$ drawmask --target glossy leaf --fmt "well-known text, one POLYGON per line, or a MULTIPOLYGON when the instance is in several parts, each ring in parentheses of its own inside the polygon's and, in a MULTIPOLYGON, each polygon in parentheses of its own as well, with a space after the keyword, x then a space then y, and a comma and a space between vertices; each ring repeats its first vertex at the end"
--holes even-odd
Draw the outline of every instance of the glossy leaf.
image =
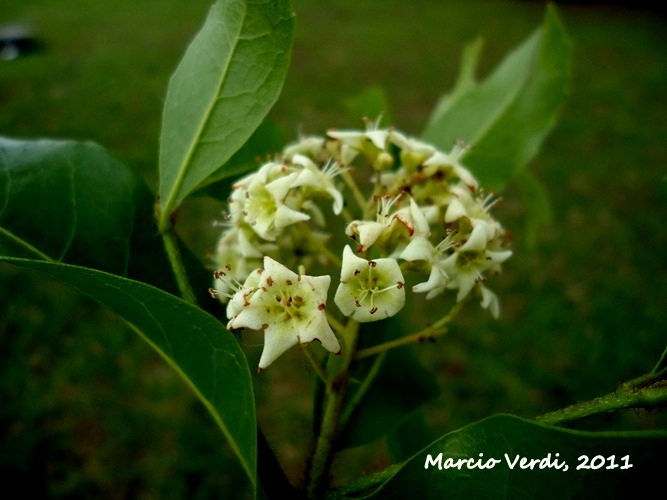
POLYGON ((198 308, 152 286, 103 272, 81 267, 35 260, 0 257, 0 260, 39 272, 73 287, 77 290, 90 296, 116 312, 176 370, 199 397, 224 433, 254 486, 256 481, 256 422, 253 393, 249 369, 244 355, 237 341, 218 320, 198 308))
POLYGON ((637 484, 641 484, 647 491, 658 491, 663 477, 656 473, 664 468, 664 452, 667 447, 667 432, 614 432, 600 433, 576 431, 539 425, 513 416, 497 415, 445 435, 415 455, 398 469, 392 469, 379 489, 364 498, 391 499, 417 498, 426 499, 455 498, 540 498, 548 499, 579 498, 618 498, 636 493, 637 484), (462 465, 460 469, 450 465, 460 459, 471 459, 474 464, 481 458, 485 466, 490 459, 499 460, 492 468, 472 468, 462 465), (525 457, 524 467, 532 459, 537 459, 532 468, 522 468, 521 457, 525 457), (581 464, 590 467, 577 469, 581 464), (582 456, 589 457, 585 463, 582 456))
POLYGON ((160 144, 160 186, 159 193, 162 205, 161 226, 167 225, 171 214, 185 197, 230 159, 235 152, 245 143, 267 114, 279 95, 288 66, 292 41, 294 18, 288 0, 218 0, 212 8, 203 27, 191 44, 171 79, 165 105, 160 144))
POLYGON ((138 176, 95 143, 52 140, 19 140, 0 137, 0 255, 33 258, 74 263, 124 275, 130 266, 130 242, 138 209, 150 195, 138 176))
POLYGON ((448 151, 458 139, 472 146, 465 155, 463 163, 474 172, 487 189, 500 189, 536 155, 542 142, 554 124, 557 112, 565 97, 569 78, 571 49, 566 35, 553 7, 549 7, 542 27, 505 58, 492 74, 480 84, 474 78, 474 70, 481 48, 479 40, 466 50, 459 79, 452 94, 443 98, 438 105, 423 135, 424 139, 448 151))
POLYGON ((168 291, 176 291, 172 273, 168 271, 169 265, 153 218, 154 196, 136 173, 95 143, 60 140, 23 140, 0 138, 0 229, 0 256, 38 258, 50 261, 58 261, 98 269, 150 283, 168 291))

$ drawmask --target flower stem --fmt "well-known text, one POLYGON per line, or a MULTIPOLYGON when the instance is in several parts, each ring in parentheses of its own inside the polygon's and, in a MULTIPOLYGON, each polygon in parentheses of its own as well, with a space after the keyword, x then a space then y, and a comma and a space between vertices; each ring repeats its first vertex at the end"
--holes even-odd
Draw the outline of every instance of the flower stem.
POLYGON ((537 422, 547 425, 559 425, 597 415, 630 408, 651 408, 663 403, 667 402, 667 387, 664 380, 659 379, 653 374, 649 374, 625 383, 619 390, 613 392, 586 402, 579 403, 560 410, 541 415, 535 418, 537 422))
POLYGON ((349 171, 344 171, 341 176, 346 184, 350 189, 362 213, 366 212, 367 204, 367 200, 361 192, 356 182, 352 176, 349 171))
POLYGON ((178 241, 172 226, 168 225, 167 227, 163 227, 160 232, 164 243, 168 258, 175 276, 178 288, 182 298, 193 305, 197 303, 195 296, 190 284, 188 276, 183 263, 179 246, 178 241))
POLYGON ((314 354, 311 351, 308 345, 301 343, 300 344, 305 355, 308 360, 316 373, 323 383, 327 386, 328 384, 328 378, 320 362, 316 358, 314 354))
POLYGON ((310 243, 317 247, 318 250, 331 261, 334 265, 338 267, 342 267, 342 263, 341 258, 330 250, 325 243, 312 234, 310 230, 306 225, 302 225, 303 232, 307 237, 310 243))
POLYGON ((340 421, 340 428, 343 429, 346 425, 357 407, 370 388, 373 382, 377 376, 383 363, 386 354, 386 350, 378 356, 373 362, 366 376, 352 398, 347 405, 340 421))
POLYGON ((656 365, 651 372, 653 374, 659 375, 663 374, 667 372, 667 347, 666 347, 656 365))
POLYGON ((358 351, 353 359, 358 360, 412 343, 422 342, 426 339, 433 339, 444 334, 449 330, 443 326, 452 321, 461 308, 464 301, 455 304, 446 315, 427 327, 413 334, 409 335, 364 349, 358 351))
POLYGON ((344 347, 342 364, 335 375, 328 380, 327 387, 327 400, 311 465, 308 493, 310 499, 319 499, 327 485, 329 470, 333 457, 334 445, 339 425, 343 403, 350 376, 350 364, 353 359, 352 355, 356 345, 359 323, 353 320, 349 320, 343 333, 344 347))

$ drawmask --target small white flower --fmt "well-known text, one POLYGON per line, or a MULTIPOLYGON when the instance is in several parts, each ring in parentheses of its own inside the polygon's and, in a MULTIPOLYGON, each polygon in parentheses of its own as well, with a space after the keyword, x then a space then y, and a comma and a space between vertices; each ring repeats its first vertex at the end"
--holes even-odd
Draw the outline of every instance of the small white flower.
POLYGON ((411 199, 410 213, 414 224, 414 232, 410 242, 402 252, 399 258, 410 262, 423 260, 428 262, 431 267, 430 275, 427 281, 413 286, 412 290, 416 293, 427 293, 426 299, 431 299, 444 291, 450 280, 442 265, 445 259, 444 255, 455 245, 453 234, 449 235, 438 244, 434 246, 429 240, 430 234, 430 229, 425 215, 416 203, 411 199))
POLYGON ((489 310, 494 318, 498 319, 500 312, 500 306, 499 301, 497 297, 494 292, 480 284, 479 288, 482 296, 481 306, 484 308, 489 310))
POLYGON ((282 228, 297 222, 308 220, 310 216, 289 206, 286 200, 299 173, 288 170, 286 166, 270 163, 261 168, 257 173, 247 177, 233 185, 241 194, 233 195, 231 201, 242 205, 241 211, 246 221, 261 238, 270 241, 274 241, 282 228))
POLYGON ((341 131, 331 130, 327 132, 327 136, 340 142, 341 146, 340 154, 340 158, 344 165, 349 165, 360 152, 365 155, 378 167, 382 168, 387 167, 394 163, 391 156, 386 150, 390 133, 390 129, 379 129, 380 118, 375 122, 367 122, 366 131, 341 131))
POLYGON ((467 149, 461 144, 457 143, 449 154, 437 151, 427 160, 423 164, 426 168, 425 173, 429 177, 439 170, 444 169, 450 171, 465 184, 474 191, 478 188, 478 182, 469 170, 462 166, 459 161, 467 149))
POLYGON ((457 301, 463 300, 468 294, 475 284, 485 280, 483 273, 494 268, 499 269, 500 264, 509 258, 513 252, 509 250, 489 250, 487 242, 487 231, 484 224, 478 224, 473 230, 465 244, 457 248, 448 258, 441 262, 441 266, 451 279, 448 288, 458 289, 457 301))
POLYGON ((502 234, 502 226, 489 214, 489 210, 501 199, 491 194, 485 197, 481 196, 474 196, 467 187, 459 185, 451 188, 451 192, 453 197, 448 206, 445 215, 445 222, 449 224, 464 218, 470 220, 470 225, 474 228, 480 225, 484 225, 486 232, 486 237, 489 241, 497 237, 502 234))
POLYGON ((417 167, 421 165, 436 152, 436 149, 431 145, 415 139, 406 137, 406 136, 396 131, 392 131, 390 137, 391 142, 400 148, 401 165, 409 172, 413 173, 417 167))
POLYGON ((329 157, 329 153, 326 148, 326 141, 324 137, 311 136, 309 137, 302 137, 296 142, 289 145, 283 150, 282 157, 286 160, 291 161, 295 155, 301 155, 306 156, 316 162, 321 163, 326 162, 329 157))
POLYGON ((396 202, 401 199, 403 194, 393 197, 388 195, 380 197, 377 199, 378 208, 375 221, 359 220, 352 221, 346 228, 346 234, 357 241, 360 245, 359 252, 365 251, 377 241, 382 238, 387 238, 397 231, 399 232, 405 229, 411 234, 413 230, 411 221, 406 210, 391 211, 396 202))
POLYGON ((307 157, 296 153, 291 161, 295 164, 304 168, 299 172, 293 184, 293 187, 307 186, 319 191, 324 191, 329 194, 334 201, 333 210, 336 215, 340 214, 343 208, 343 198, 341 193, 334 184, 333 179, 347 169, 341 169, 335 160, 327 162, 321 170, 317 166, 314 162, 307 157))
POLYGON ((395 259, 384 258, 368 261, 355 255, 348 245, 344 250, 340 284, 335 294, 334 301, 343 314, 359 322, 370 322, 380 320, 395 315, 404 306, 405 300, 404 280, 398 263, 395 259))
POLYGON ((331 279, 330 276, 312 276, 298 275, 269 257, 264 257, 264 269, 250 275, 254 279, 259 277, 258 281, 243 286, 228 307, 228 314, 238 313, 230 321, 231 329, 246 328, 264 331, 265 343, 259 365, 259 372, 267 367, 289 348, 299 343, 307 343, 317 340, 330 352, 340 353, 340 344, 328 323, 325 311, 327 294, 331 279))

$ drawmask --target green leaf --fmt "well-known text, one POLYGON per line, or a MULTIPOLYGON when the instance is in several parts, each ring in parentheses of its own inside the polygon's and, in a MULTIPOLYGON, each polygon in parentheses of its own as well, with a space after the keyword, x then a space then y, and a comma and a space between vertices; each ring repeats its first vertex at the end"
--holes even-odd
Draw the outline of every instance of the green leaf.
POLYGON ((191 44, 170 82, 165 105, 160 145, 160 184, 159 193, 162 204, 160 226, 165 228, 171 214, 183 199, 230 159, 233 154, 245 143, 264 118, 278 97, 288 68, 293 33, 294 17, 288 0, 218 0, 212 8, 203 27, 191 44))
POLYGON ((0 260, 39 272, 73 287, 77 290, 90 296, 116 312, 176 370, 202 401, 224 433, 254 486, 256 482, 256 422, 253 393, 249 369, 244 355, 237 341, 218 320, 198 308, 152 286, 103 272, 81 267, 35 260, 1 257, 0 260))
POLYGON ((130 266, 130 241, 139 207, 146 209, 145 201, 152 198, 142 181, 136 174, 110 155, 101 147, 92 143, 54 140, 19 140, 0 138, 0 192, 4 194, 0 200, 0 255, 33 258, 73 263, 124 275, 130 266))
POLYGON ((450 150, 458 139, 472 146, 465 155, 463 163, 474 172, 484 186, 490 189, 500 189, 536 155, 542 142, 554 124, 557 112, 565 97, 569 80, 571 48, 554 8, 550 6, 542 26, 520 46, 507 56, 491 75, 483 83, 477 83, 472 75, 482 46, 479 40, 465 51, 461 74, 453 93, 440 101, 423 134, 424 139, 446 150, 450 150))
POLYGON ((231 183, 230 178, 236 177, 250 170, 257 168, 265 161, 272 158, 281 151, 286 142, 285 134, 275 123, 267 119, 261 123, 248 140, 224 165, 205 180, 197 194, 209 194, 214 193, 214 197, 227 200, 231 190, 231 183), (225 190, 220 193, 221 189, 224 185, 225 190))
POLYGON ((524 202, 526 214, 525 237, 528 247, 533 248, 536 244, 538 233, 541 228, 550 224, 552 219, 552 214, 548 196, 544 187, 529 170, 522 170, 515 175, 515 180, 522 196, 524 202))
POLYGON ((153 284, 164 290, 177 291, 153 217, 154 196, 137 174, 95 143, 58 140, 21 140, 0 138, 0 191, 4 195, 0 200, 0 255, 11 257, 39 258, 50 261, 60 261, 102 270, 153 284))
POLYGON ((582 498, 618 498, 636 493, 639 483, 649 492, 652 484, 656 492, 661 486, 662 477, 655 473, 664 469, 664 452, 667 448, 667 432, 583 432, 539 425, 513 416, 497 415, 445 435, 415 455, 398 469, 391 469, 380 488, 364 498, 391 499, 418 498, 429 499, 452 498, 541 498, 545 499, 582 498), (498 460, 492 468, 445 467, 448 459, 472 459, 475 464, 482 454, 483 465, 491 459, 498 460), (541 460, 531 468, 522 469, 517 457, 541 460), (547 463, 562 465, 560 469, 546 467, 547 463), (626 455, 631 468, 623 469, 626 455), (597 468, 577 469, 582 464, 597 468), (581 456, 589 458, 586 465, 581 456), (606 469, 614 464, 616 468, 606 469))

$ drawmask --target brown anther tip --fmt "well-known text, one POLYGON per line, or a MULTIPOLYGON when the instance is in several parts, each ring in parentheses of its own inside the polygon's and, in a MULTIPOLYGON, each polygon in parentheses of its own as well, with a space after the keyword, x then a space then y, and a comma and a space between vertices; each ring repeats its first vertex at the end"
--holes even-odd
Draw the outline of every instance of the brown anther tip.
POLYGON ((208 291, 211 297, 215 299, 216 298, 218 297, 217 291, 214 288, 210 287, 209 287, 208 291))
POLYGON ((340 350, 335 354, 339 356, 342 354, 342 349, 340 350))
POLYGON ((326 308, 326 304, 322 303, 318 305, 318 310, 322 311, 323 310, 326 308))
POLYGON ((269 326, 267 323, 263 323, 265 324, 262 324, 261 328, 262 330, 266 330, 269 326))
POLYGON ((290 286, 294 283, 291 280, 287 279, 286 282, 287 285, 290 286))
POLYGON ((258 375, 262 373, 263 369, 264 368, 258 368, 257 375, 258 373, 258 375))
POLYGON ((375 314, 378 310, 378 308, 376 307, 372 307, 374 308, 371 308, 369 312, 371 313, 369 314, 375 314))
POLYGON ((398 283, 397 281, 397 287, 398 289, 402 289, 404 286, 404 282, 399 281, 398 283))
POLYGON ((376 267, 377 263, 378 262, 373 261, 369 261, 369 266, 374 267, 372 268, 376 267))
POLYGON ((358 269, 356 269, 354 272, 354 276, 357 276, 362 272, 358 269))

